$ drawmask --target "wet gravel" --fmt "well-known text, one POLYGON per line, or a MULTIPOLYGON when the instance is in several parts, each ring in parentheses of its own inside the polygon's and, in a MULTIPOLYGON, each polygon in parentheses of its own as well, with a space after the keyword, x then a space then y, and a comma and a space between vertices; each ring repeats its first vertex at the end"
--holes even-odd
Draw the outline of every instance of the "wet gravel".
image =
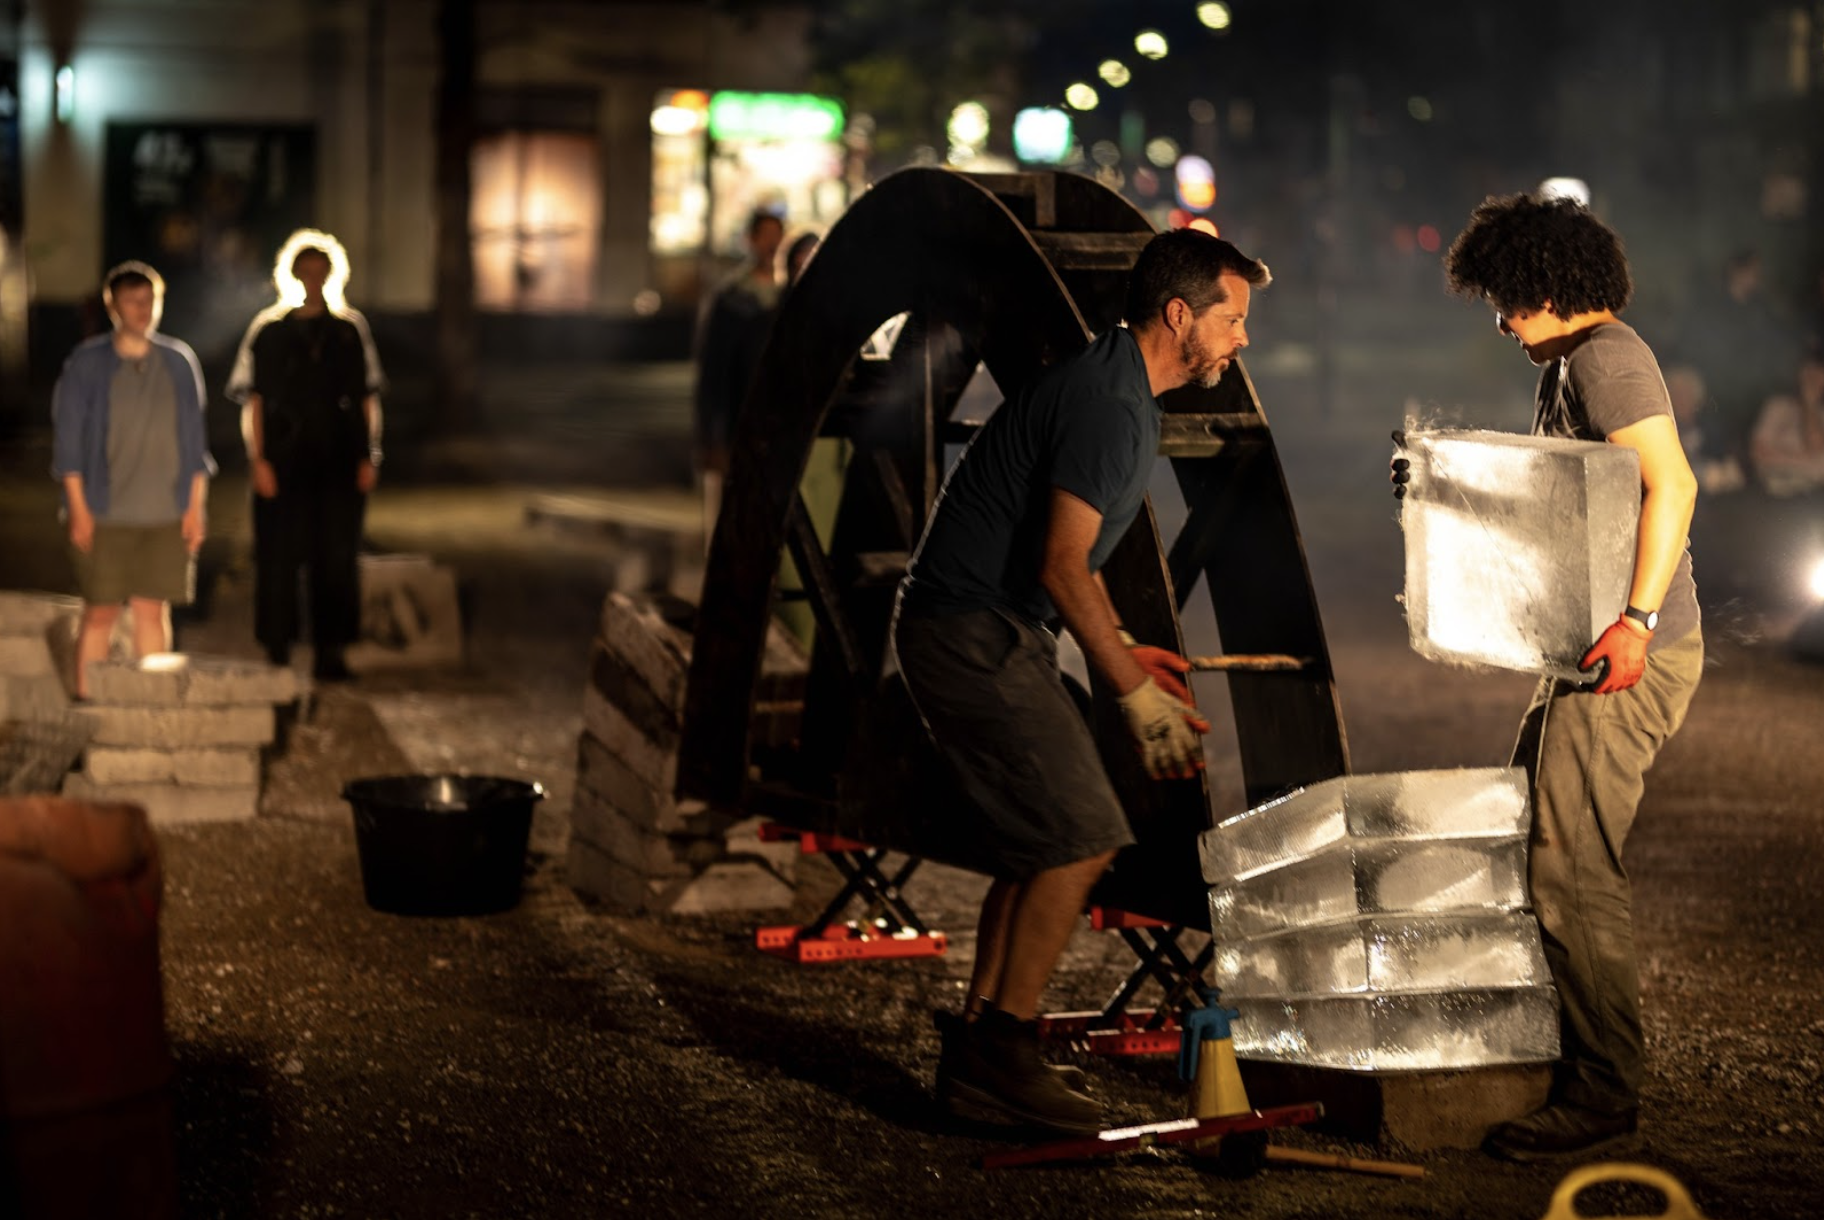
MULTIPOLYGON (((931 867, 912 886, 921 910, 954 938, 948 958, 816 968, 790 966, 751 949, 754 924, 809 916, 837 883, 824 864, 804 863, 797 910, 776 915, 633 919, 588 906, 563 883, 562 859, 584 655, 615 556, 603 544, 529 528, 510 489, 423 489, 377 497, 370 532, 385 549, 429 551, 458 566, 469 602, 469 665, 458 673, 379 676, 321 693, 272 766, 263 816, 251 823, 164 829, 168 884, 162 927, 185 1215, 200 1217, 895 1216, 1114 1217, 1541 1217, 1565 1167, 1511 1167, 1469 1150, 1410 1154, 1428 1173, 1415 1182, 1277 1167, 1242 1182, 1225 1179, 1169 1151, 986 1174, 974 1166, 995 1133, 957 1128, 937 1111, 929 1089, 937 1048, 930 1011, 957 1003, 981 880, 931 867), (515 910, 481 919, 418 919, 375 913, 362 900, 353 829, 339 786, 356 775, 448 767, 538 778, 552 789, 537 818, 525 898, 515 910)), ((1824 1192, 1824 1013, 1816 1000, 1824 977, 1824 669, 1791 659, 1762 629, 1720 630, 1690 722, 1654 770, 1628 860, 1634 876, 1650 1058, 1640 1159, 1676 1174, 1709 1217, 1816 1217, 1824 1192)), ((1323 489, 1372 478, 1384 455, 1314 451, 1291 471, 1326 613, 1357 770, 1482 764, 1503 758, 1528 685, 1523 678, 1442 671, 1406 653, 1387 575, 1386 521, 1323 489)), ((1185 1098, 1167 1060, 1085 1063, 1115 1122, 1177 1117, 1185 1098)), ((1080 932, 1047 1000, 1052 1009, 1096 1007, 1128 969, 1127 951, 1112 938, 1080 932)), ((210 617, 186 626, 188 648, 249 654, 242 574, 224 560, 210 617)), ((1641 1188, 1603 1187, 1582 1196, 1584 1214, 1656 1214, 1661 1200, 1641 1188)), ((1407 1156, 1288 1131, 1284 1144, 1366 1155, 1407 1156)))

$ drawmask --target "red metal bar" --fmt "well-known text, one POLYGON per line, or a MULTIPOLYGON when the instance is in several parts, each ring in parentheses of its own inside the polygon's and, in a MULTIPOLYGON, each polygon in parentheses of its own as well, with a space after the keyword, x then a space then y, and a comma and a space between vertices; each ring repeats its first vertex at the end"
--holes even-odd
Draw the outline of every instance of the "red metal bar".
POLYGON ((1092 1136, 1079 1137, 985 1154, 981 1163, 984 1170, 1099 1156, 1167 1144, 1198 1142, 1230 1134, 1300 1125, 1317 1121, 1324 1113, 1320 1103, 1304 1103, 1224 1117, 1199 1119, 1189 1118, 1104 1131, 1092 1136))

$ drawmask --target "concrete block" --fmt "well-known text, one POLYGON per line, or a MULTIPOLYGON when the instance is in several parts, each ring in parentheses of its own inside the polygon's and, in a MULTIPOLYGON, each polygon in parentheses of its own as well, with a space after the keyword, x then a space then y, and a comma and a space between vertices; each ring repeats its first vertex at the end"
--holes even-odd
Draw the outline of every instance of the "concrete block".
POLYGON ((795 881, 797 863, 801 856, 798 842, 791 840, 767 843, 759 838, 759 828, 771 820, 757 815, 734 824, 722 836, 727 854, 732 857, 746 857, 760 860, 789 884, 795 881))
POLYGON ((77 709, 97 723, 93 744, 171 749, 219 746, 257 746, 269 743, 274 737, 275 719, 271 705, 218 708, 201 707, 139 708, 96 704, 77 709))
POLYGON ((647 911, 660 894, 664 886, 642 876, 593 844, 572 837, 566 857, 565 870, 567 883, 577 892, 623 912, 640 913, 647 911))
POLYGON ((258 662, 221 657, 190 655, 185 671, 184 704, 195 707, 211 707, 250 704, 284 705, 296 701, 299 694, 298 676, 292 669, 258 662))
POLYGON ((648 737, 660 743, 675 743, 682 723, 681 705, 654 692, 635 671, 604 645, 597 643, 592 647, 586 672, 588 685, 615 706, 648 737))
POLYGON ((691 634, 666 622, 651 600, 635 598, 614 591, 605 598, 598 627, 598 645, 638 677, 660 701, 681 716, 690 655, 691 634))
POLYGON ((723 856, 720 838, 660 834, 645 829, 583 789, 574 794, 571 812, 571 839, 588 842, 647 879, 673 880, 690 877, 723 856))
POLYGON ((83 773, 96 784, 173 783, 183 786, 220 787, 259 785, 261 778, 260 752, 257 748, 164 750, 106 746, 93 746, 84 754, 83 773))
POLYGON ((791 905, 795 897, 794 888, 759 860, 731 860, 711 865, 693 879, 666 889, 652 909, 675 914, 703 914, 730 911, 782 908, 791 905))
POLYGON ((55 627, 61 626, 72 631, 81 614, 82 602, 77 598, 60 595, 15 591, 0 591, 0 636, 42 636, 55 627))
POLYGON ((0 675, 0 720, 46 720, 58 718, 70 707, 69 697, 61 680, 53 673, 42 673, 34 676, 0 675))
POLYGON ((98 704, 149 707, 175 707, 184 700, 184 666, 181 654, 159 654, 145 663, 130 661, 106 661, 91 663, 88 668, 89 697, 98 704))
POLYGON ((95 784, 79 772, 66 778, 62 794, 76 799, 129 803, 143 808, 152 824, 170 824, 252 820, 258 813, 260 790, 258 786, 214 787, 181 786, 173 784, 95 784))
POLYGON ((395 555, 363 555, 360 559, 361 626, 359 639, 345 650, 347 664, 358 672, 394 668, 433 667, 461 663, 463 638, 455 572, 422 555, 399 554, 395 555))
POLYGON ((627 766, 618 756, 595 737, 586 732, 578 738, 577 787, 592 792, 642 828, 661 833, 672 833, 683 829, 674 799, 627 766))
POLYGON ((677 744, 675 733, 662 742, 653 741, 629 718, 592 687, 585 687, 583 701, 583 723, 585 731, 619 759, 634 774, 660 792, 675 791, 677 766, 677 744))
POLYGON ((18 636, 0 636, 0 674, 19 677, 38 677, 57 673, 48 641, 41 635, 22 635, 18 636))
POLYGON ((1545 1103, 1551 1080, 1550 1064, 1499 1066, 1457 1071, 1361 1072, 1244 1059, 1239 1065, 1250 1103, 1260 1108, 1319 1100, 1326 1112, 1315 1128, 1352 1140, 1419 1151, 1479 1147, 1491 1127, 1533 1111, 1545 1103))

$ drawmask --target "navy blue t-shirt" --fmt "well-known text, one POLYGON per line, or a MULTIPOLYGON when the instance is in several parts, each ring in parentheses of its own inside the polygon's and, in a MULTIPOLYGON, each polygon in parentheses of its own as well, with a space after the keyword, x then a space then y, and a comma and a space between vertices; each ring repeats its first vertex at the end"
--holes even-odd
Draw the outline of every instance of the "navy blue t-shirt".
POLYGON ((1066 490, 1100 512, 1104 522, 1089 557, 1090 571, 1098 571, 1140 510, 1159 443, 1161 414, 1137 342, 1126 329, 1116 328, 1096 339, 1083 352, 1045 372, 989 420, 949 476, 908 572, 901 613, 929 617, 998 607, 1040 624, 1056 618, 1056 608, 1038 581, 1053 489, 1066 490))

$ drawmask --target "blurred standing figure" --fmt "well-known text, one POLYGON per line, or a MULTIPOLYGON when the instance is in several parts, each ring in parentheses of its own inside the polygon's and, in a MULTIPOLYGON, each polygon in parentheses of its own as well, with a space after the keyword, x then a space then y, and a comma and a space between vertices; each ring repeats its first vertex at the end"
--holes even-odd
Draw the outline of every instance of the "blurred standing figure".
POLYGON ((205 537, 207 484, 215 468, 206 446, 205 400, 199 363, 187 343, 157 333, 165 288, 159 273, 141 262, 126 262, 108 272, 102 294, 114 331, 84 341, 71 353, 55 386, 52 410, 54 434, 53 476, 63 483, 69 537, 84 605, 77 649, 76 694, 88 697, 88 665, 105 659, 123 602, 131 607, 135 651, 140 656, 172 650, 170 604, 187 604, 193 596, 195 556, 205 537))
MULTIPOLYGON (((1501 333, 1515 339, 1540 372, 1532 434, 1623 446, 1638 454, 1641 488, 1638 529, 1627 604, 1579 662, 1595 684, 1543 678, 1522 721, 1511 763, 1529 771, 1534 809, 1529 858, 1529 891, 1560 1003, 1562 1052, 1546 1107, 1491 1130, 1485 1148, 1515 1162, 1585 1156, 1632 1139, 1637 1127, 1645 1054, 1628 879, 1621 862, 1648 771, 1662 746, 1679 730, 1702 673, 1704 652, 1687 539, 1697 492, 1655 356, 1636 332, 1616 316, 1630 301, 1634 285, 1619 237, 1586 208, 1570 199, 1518 195, 1485 200, 1448 251, 1444 266, 1451 291, 1488 303, 1501 333)), ((1395 483, 1412 477, 1396 459, 1395 483)))
POLYGON ((306 230, 292 236, 281 250, 274 274, 282 299, 256 317, 244 337, 226 393, 243 404, 242 425, 254 493, 256 636, 274 665, 289 665, 291 644, 300 638, 300 580, 307 582, 314 677, 330 682, 349 678, 343 650, 359 633, 359 546, 367 494, 376 486, 381 458, 381 366, 364 318, 342 301, 349 268, 342 248, 330 235, 306 230))
POLYGON ((696 346, 697 381, 695 397, 696 459, 705 494, 706 532, 712 530, 720 501, 721 483, 728 470, 730 445, 736 419, 768 339, 781 291, 775 262, 784 236, 784 221, 775 213, 759 208, 750 215, 746 231, 749 259, 714 290, 701 316, 696 346))
POLYGON ((1754 250, 1742 250, 1726 263, 1723 293, 1703 293, 1683 340, 1687 353, 1703 377, 1709 393, 1708 413, 1715 435, 1706 437, 1717 460, 1737 462, 1745 475, 1752 474, 1751 436, 1765 399, 1785 385, 1795 354, 1786 329, 1772 308, 1763 289, 1761 259, 1754 250))

